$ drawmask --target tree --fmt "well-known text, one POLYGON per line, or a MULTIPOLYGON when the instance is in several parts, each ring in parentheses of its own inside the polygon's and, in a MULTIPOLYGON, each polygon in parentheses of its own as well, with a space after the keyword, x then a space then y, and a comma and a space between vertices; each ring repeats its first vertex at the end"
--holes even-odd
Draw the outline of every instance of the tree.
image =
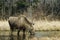
POLYGON ((27 11, 27 8, 29 5, 26 1, 22 0, 24 1, 20 1, 16 2, 17 10, 17 11, 22 13, 22 15, 24 11, 27 11))

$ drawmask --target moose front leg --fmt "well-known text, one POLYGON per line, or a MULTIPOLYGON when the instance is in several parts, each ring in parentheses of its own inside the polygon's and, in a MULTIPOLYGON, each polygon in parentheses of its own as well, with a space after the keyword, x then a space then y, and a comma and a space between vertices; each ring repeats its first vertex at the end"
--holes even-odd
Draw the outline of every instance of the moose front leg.
POLYGON ((25 31, 27 30, 23 29, 23 40, 25 40, 26 34, 25 36, 25 31))

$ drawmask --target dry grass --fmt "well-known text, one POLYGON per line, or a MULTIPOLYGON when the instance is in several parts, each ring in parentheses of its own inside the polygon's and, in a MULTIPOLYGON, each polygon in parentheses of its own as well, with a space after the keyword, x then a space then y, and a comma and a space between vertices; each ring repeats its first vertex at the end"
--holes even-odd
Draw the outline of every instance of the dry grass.
POLYGON ((35 21, 34 24, 35 22, 34 29, 37 30, 60 30, 60 21, 35 21))
POLYGON ((0 21, 0 30, 10 30, 9 26, 8 21, 0 21))
MULTIPOLYGON (((33 26, 35 30, 60 30, 60 21, 34 21, 35 25, 33 26)), ((10 30, 9 26, 8 21, 0 21, 0 30, 10 30)))

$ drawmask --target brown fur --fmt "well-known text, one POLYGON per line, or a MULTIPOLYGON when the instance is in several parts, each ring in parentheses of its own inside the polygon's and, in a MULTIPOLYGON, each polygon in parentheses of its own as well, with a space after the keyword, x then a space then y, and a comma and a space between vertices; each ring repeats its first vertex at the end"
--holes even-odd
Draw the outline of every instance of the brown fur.
POLYGON ((20 30, 23 30, 23 33, 25 33, 25 31, 29 31, 31 33, 33 29, 32 24, 29 20, 28 22, 28 19, 24 16, 22 15, 18 17, 9 17, 8 21, 10 26, 11 31, 14 31, 14 29, 18 29, 18 37, 19 35, 20 30))

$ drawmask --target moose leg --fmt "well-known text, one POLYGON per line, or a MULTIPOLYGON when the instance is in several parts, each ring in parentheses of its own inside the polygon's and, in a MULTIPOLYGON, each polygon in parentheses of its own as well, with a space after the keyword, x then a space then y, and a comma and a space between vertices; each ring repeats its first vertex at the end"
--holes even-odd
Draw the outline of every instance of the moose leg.
POLYGON ((19 37, 19 34, 20 30, 19 29, 17 34, 19 37))
POLYGON ((19 36, 20 28, 17 33, 17 37, 18 35, 17 39, 19 40, 19 36))
POLYGON ((14 29, 10 28, 10 36, 14 35, 13 34, 13 30, 14 29))
POLYGON ((27 28, 25 31, 25 36, 26 34, 25 39, 28 40, 29 40, 29 30, 27 28))
POLYGON ((13 29, 11 29, 10 38, 10 40, 13 40, 13 29))
POLYGON ((25 29, 23 29, 23 40, 25 40, 25 35, 26 37, 25 33, 25 29))

